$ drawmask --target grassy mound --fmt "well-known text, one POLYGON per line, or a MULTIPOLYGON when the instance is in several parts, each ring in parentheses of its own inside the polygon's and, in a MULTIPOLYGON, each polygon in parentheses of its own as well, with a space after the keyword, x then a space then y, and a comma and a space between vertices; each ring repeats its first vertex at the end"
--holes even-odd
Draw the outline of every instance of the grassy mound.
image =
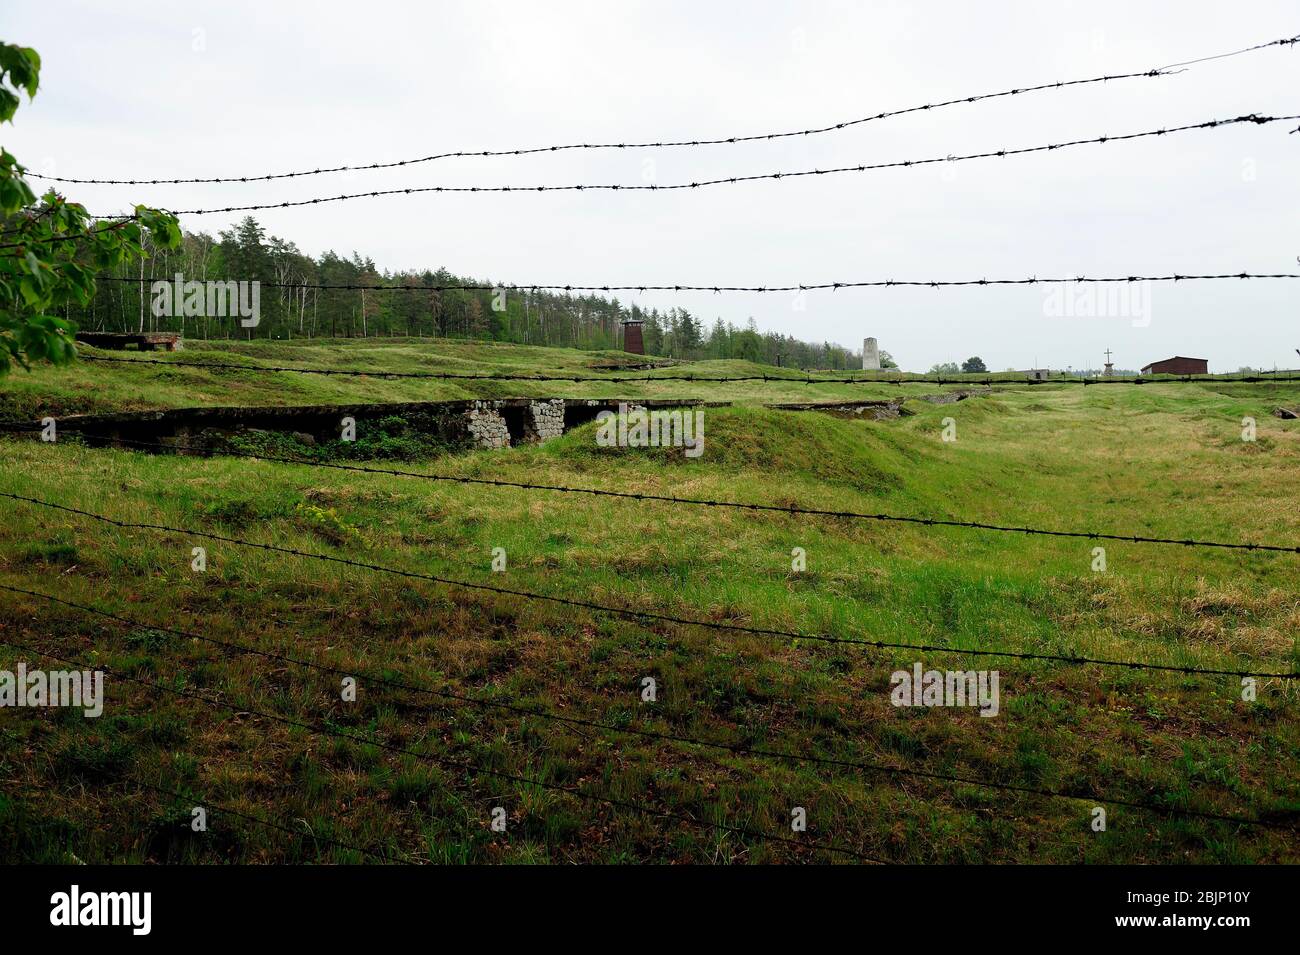
POLYGON ((876 427, 866 422, 841 419, 814 412, 794 412, 742 406, 703 409, 703 452, 697 457, 688 457, 682 447, 637 448, 602 447, 597 444, 598 425, 594 421, 544 445, 545 455, 569 461, 603 465, 613 472, 637 460, 684 469, 809 479, 866 490, 882 490, 899 486, 906 463, 876 427))

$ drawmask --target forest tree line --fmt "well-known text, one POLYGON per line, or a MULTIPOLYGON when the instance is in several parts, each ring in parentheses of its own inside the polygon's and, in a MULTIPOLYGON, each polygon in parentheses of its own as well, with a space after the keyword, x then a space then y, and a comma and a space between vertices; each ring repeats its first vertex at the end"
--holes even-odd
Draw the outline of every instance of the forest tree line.
POLYGON ((811 343, 757 329, 751 318, 743 328, 717 318, 709 326, 684 308, 645 310, 601 295, 508 290, 503 294, 489 290, 397 291, 372 288, 381 285, 493 285, 487 281, 458 277, 444 269, 391 272, 355 252, 348 258, 329 250, 315 259, 301 252, 294 243, 271 235, 251 216, 217 235, 184 232, 181 248, 154 250, 147 263, 102 273, 94 298, 85 308, 70 308, 66 316, 84 330, 117 332, 174 331, 195 339, 267 339, 385 337, 436 337, 477 339, 593 350, 622 348, 623 321, 642 320, 646 354, 677 359, 742 359, 789 367, 844 369, 860 367, 861 354, 830 343, 811 343), (178 272, 187 281, 256 281, 261 282, 259 322, 251 328, 225 317, 154 315, 148 277, 170 279, 178 272), (359 289, 314 289, 316 284, 364 286, 359 289))

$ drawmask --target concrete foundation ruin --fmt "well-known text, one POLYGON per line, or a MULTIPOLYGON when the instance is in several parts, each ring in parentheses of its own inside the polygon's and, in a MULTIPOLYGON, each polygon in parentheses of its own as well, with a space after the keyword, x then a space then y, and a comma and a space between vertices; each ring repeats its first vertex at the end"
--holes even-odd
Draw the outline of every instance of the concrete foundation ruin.
MULTIPOLYGON (((406 418, 414 429, 450 443, 497 449, 523 444, 541 443, 560 436, 572 428, 595 420, 602 410, 618 412, 620 405, 647 408, 681 408, 726 404, 688 399, 625 399, 506 398, 429 402, 353 404, 276 407, 198 407, 142 412, 67 415, 56 418, 59 434, 76 434, 97 445, 121 442, 129 448, 132 442, 183 445, 205 451, 209 441, 253 430, 290 434, 305 444, 339 439, 344 417, 360 422, 396 417, 406 418)), ((33 434, 39 433, 39 426, 33 423, 33 434)))

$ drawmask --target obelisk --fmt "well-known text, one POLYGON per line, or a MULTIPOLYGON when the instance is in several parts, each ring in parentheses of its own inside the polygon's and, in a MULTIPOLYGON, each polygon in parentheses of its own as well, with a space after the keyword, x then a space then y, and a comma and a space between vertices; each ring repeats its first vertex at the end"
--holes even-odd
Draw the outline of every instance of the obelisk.
POLYGON ((864 341, 862 360, 862 366, 863 370, 879 370, 881 369, 877 340, 872 337, 868 337, 864 341))

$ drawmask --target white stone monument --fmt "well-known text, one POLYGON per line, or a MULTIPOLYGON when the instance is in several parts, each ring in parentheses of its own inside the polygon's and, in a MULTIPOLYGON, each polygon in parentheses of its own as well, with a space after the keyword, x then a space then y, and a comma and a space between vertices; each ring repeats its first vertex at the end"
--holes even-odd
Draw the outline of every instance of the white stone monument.
POLYGON ((862 358, 862 370, 880 370, 881 367, 877 339, 870 337, 864 340, 864 344, 862 358))

